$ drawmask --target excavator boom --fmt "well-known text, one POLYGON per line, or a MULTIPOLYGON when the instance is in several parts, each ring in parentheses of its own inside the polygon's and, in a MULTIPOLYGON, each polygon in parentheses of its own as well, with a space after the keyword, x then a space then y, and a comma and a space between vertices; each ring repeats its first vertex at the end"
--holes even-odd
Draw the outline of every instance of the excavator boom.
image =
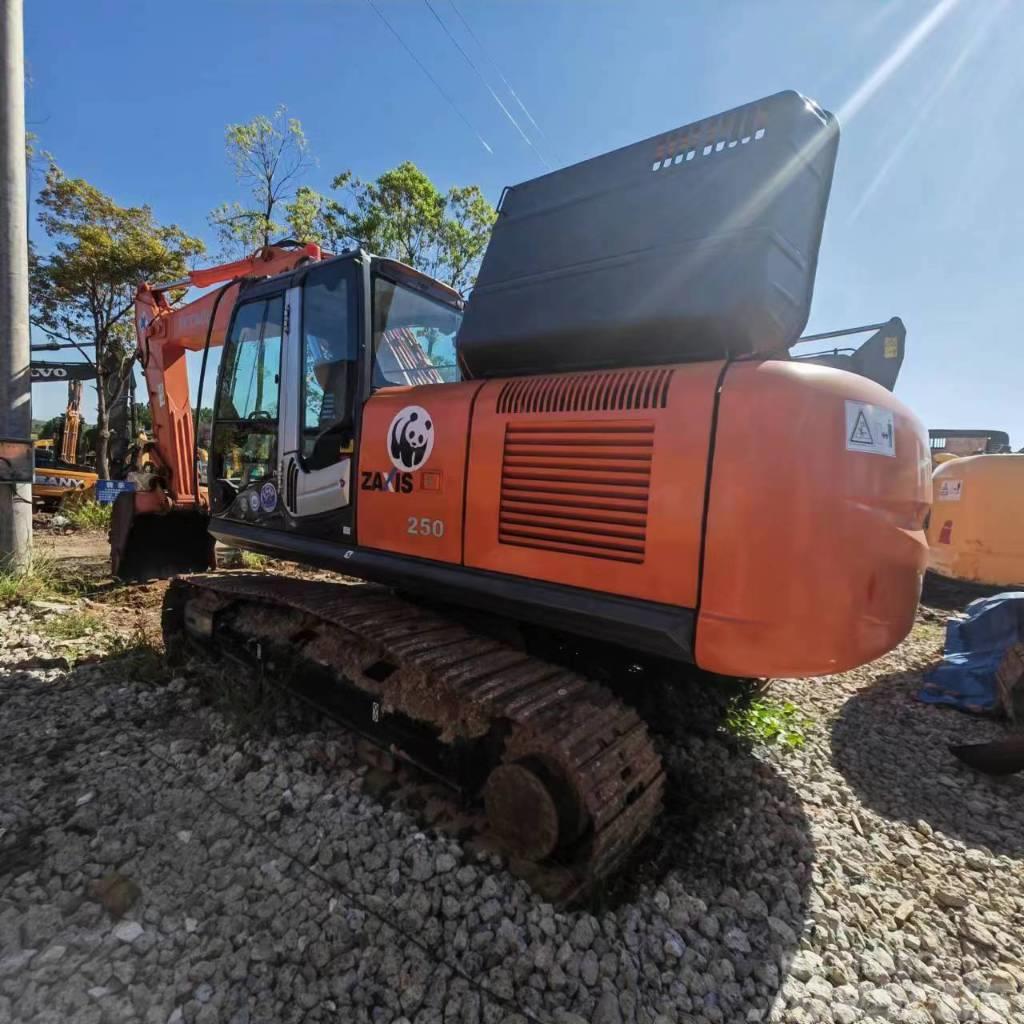
POLYGON ((154 438, 145 449, 146 472, 129 474, 137 490, 120 496, 115 503, 111 533, 112 568, 115 573, 130 576, 166 575, 170 570, 206 568, 210 561, 210 541, 206 532, 208 505, 206 490, 197 478, 195 424, 191 405, 186 353, 222 346, 241 282, 271 276, 321 258, 321 248, 313 243, 270 245, 244 259, 193 271, 180 280, 158 285, 140 284, 136 295, 135 314, 139 359, 143 368, 152 417, 154 438), (181 307, 173 306, 168 294, 189 287, 204 288, 219 284, 223 286, 181 307), (160 518, 175 509, 182 514, 174 523, 160 518), (168 532, 175 532, 176 545, 166 544, 168 532))

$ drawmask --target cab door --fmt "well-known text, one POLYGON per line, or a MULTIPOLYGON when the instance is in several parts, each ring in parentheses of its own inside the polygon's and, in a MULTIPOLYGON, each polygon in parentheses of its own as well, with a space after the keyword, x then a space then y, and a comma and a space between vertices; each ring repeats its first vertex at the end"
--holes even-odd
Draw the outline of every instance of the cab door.
POLYGON ((300 285, 289 290, 289 336, 285 355, 286 379, 281 435, 283 500, 288 530, 347 543, 353 540, 353 503, 351 495, 355 435, 359 410, 360 321, 362 275, 354 260, 350 257, 324 261, 306 270, 300 285))
POLYGON ((278 436, 280 417, 282 354, 286 310, 284 290, 249 291, 236 306, 221 362, 214 412, 210 457, 210 496, 212 513, 227 518, 279 529, 284 525, 283 511, 278 496, 280 477, 278 436))

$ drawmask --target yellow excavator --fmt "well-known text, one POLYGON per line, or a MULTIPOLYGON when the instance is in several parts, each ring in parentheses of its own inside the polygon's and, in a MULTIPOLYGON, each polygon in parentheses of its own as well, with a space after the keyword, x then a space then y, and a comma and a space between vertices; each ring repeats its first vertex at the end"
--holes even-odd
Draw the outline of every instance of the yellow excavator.
POLYGON ((33 503, 43 508, 57 508, 68 496, 94 490, 99 474, 76 461, 82 417, 80 411, 82 384, 80 380, 68 381, 68 400, 64 416, 55 438, 36 440, 34 455, 35 465, 33 485, 33 503))
POLYGON ((1024 453, 1013 453, 1007 433, 995 430, 937 429, 928 431, 933 463, 933 507, 928 529, 930 553, 929 568, 940 575, 965 582, 996 586, 1018 586, 1024 582, 1024 453))

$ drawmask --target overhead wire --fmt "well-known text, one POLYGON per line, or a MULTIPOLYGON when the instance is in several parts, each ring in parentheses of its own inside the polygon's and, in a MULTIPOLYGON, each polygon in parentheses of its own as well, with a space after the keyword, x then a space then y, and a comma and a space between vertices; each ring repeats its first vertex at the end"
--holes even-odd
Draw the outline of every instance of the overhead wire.
POLYGON ((501 70, 471 26, 461 12, 453 0, 449 0, 450 5, 467 32, 472 38, 487 61, 491 66, 506 88, 535 129, 541 138, 546 140, 546 136, 540 126, 501 70))
POLYGON ((375 13, 434 86, 440 94, 463 122, 473 133, 488 153, 493 155, 493 149, 442 86, 381 11, 373 0, 366 0, 375 13))
POLYGON ((506 117, 516 129, 526 143, 530 147, 546 169, 551 169, 551 165, 538 149, 486 78, 476 63, 465 50, 440 16, 430 0, 422 0, 449 39, 483 84, 506 117))

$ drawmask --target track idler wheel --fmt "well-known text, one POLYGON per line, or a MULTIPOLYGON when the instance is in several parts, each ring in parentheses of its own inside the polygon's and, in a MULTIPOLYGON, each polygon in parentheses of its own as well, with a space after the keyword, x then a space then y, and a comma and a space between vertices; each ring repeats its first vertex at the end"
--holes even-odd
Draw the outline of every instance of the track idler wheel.
POLYGON ((538 758, 526 758, 520 761, 500 764, 491 771, 484 788, 483 797, 489 826, 504 845, 517 856, 539 864, 572 845, 585 830, 586 816, 578 796, 569 782, 538 758))

